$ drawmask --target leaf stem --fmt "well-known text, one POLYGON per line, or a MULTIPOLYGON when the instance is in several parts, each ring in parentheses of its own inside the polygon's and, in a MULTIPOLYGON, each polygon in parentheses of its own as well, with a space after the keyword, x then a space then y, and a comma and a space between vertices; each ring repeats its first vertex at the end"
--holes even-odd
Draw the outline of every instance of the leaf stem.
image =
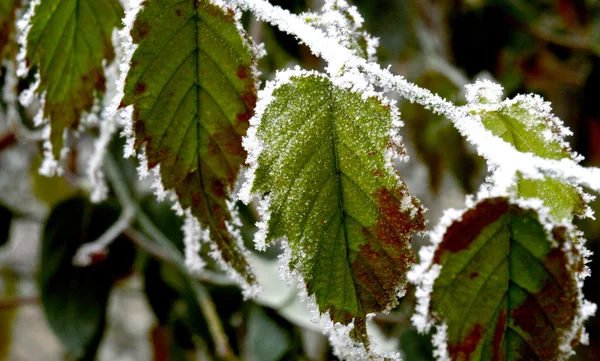
POLYGON ((106 248, 121 234, 128 228, 129 228, 135 215, 135 209, 129 206, 126 206, 117 221, 109 228, 96 240, 90 243, 87 243, 81 246, 77 251, 73 259, 73 264, 82 267, 87 267, 93 263, 93 254, 106 253, 106 248))
POLYGON ((23 306, 32 305, 38 305, 39 303, 39 298, 37 297, 30 297, 26 298, 16 298, 12 299, 0 300, 0 312, 10 309, 23 306))
POLYGON ((134 230, 130 228, 125 231, 126 235, 138 246, 150 254, 176 267, 182 272, 193 279, 220 285, 234 285, 235 283, 226 276, 206 270, 199 274, 193 274, 185 267, 183 255, 143 211, 131 195, 131 193, 121 175, 121 171, 111 154, 107 154, 105 160, 105 169, 108 180, 110 181, 117 198, 122 206, 133 210, 136 219, 143 233, 134 230), (146 236, 147 234, 151 239, 146 236))
POLYGON ((237 361, 238 359, 232 350, 230 346, 228 338, 224 330, 222 325, 214 303, 207 289, 201 284, 197 282, 194 282, 193 287, 198 299, 201 310, 207 322, 209 331, 215 343, 217 355, 221 358, 228 361, 237 361))
POLYGON ((421 104, 428 110, 447 117, 467 140, 476 147, 477 152, 486 159, 490 168, 504 170, 513 174, 520 172, 524 178, 537 179, 544 175, 588 187, 596 192, 600 192, 600 168, 590 167, 582 167, 577 161, 570 159, 553 160, 539 157, 529 153, 520 152, 513 146, 502 139, 493 135, 491 131, 485 128, 478 116, 469 113, 465 107, 457 106, 450 101, 410 82, 400 75, 393 74, 387 69, 382 68, 378 63, 368 61, 358 56, 322 31, 305 22, 301 17, 264 0, 229 0, 244 10, 251 12, 259 19, 278 27, 282 31, 292 35, 309 47, 314 54, 328 62, 327 70, 333 77, 344 74, 344 79, 349 80, 357 91, 363 88, 365 84, 380 86, 385 91, 394 92, 412 102, 421 104), (519 158, 519 163, 513 160, 519 158))

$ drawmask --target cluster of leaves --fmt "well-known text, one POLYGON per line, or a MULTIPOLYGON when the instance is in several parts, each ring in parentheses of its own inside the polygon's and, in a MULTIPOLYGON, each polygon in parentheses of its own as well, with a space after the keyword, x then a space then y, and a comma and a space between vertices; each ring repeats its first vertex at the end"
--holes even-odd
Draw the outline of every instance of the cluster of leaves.
MULTIPOLYGON (((94 205, 80 195, 56 204, 45 225, 40 269, 41 301, 50 325, 73 359, 94 359, 105 327, 106 308, 111 288, 136 267, 143 273, 146 296, 159 322, 152 332, 155 359, 185 360, 200 336, 210 354, 230 360, 243 349, 257 359, 272 360, 298 356, 297 336, 282 328, 287 324, 256 304, 241 306, 243 300, 233 289, 205 286, 220 266, 242 287, 244 298, 255 297, 261 282, 246 244, 253 243, 259 252, 281 239, 283 277, 300 282, 302 295, 322 316, 336 356, 343 358, 395 359, 399 354, 377 354, 366 325, 373 314, 391 311, 406 292, 407 278, 416 285, 417 309, 412 321, 421 333, 437 326, 434 355, 439 359, 566 359, 586 336, 583 323, 595 309, 582 295, 587 253, 573 217, 590 215, 588 195, 566 175, 510 173, 509 162, 491 163, 489 178, 463 211, 449 212, 430 235, 433 245, 423 248, 418 265, 411 245, 413 234, 425 232, 424 206, 409 192, 394 163, 407 160, 396 103, 377 91, 387 83, 370 73, 376 41, 364 30, 358 10, 341 0, 326 1, 320 12, 292 15, 261 0, 154 0, 122 2, 115 0, 30 0, 19 20, 19 55, 14 50, 15 22, 21 1, 0 0, 0 52, 15 74, 34 79, 29 90, 16 83, 5 92, 20 92, 22 106, 31 107, 31 91, 41 100, 33 125, 44 128, 44 174, 70 173, 67 155, 76 138, 100 116, 100 154, 108 153, 105 168, 113 189, 106 202, 94 205), (262 51, 245 32, 240 7, 283 28, 330 62, 327 73, 300 69, 281 71, 259 91, 257 63, 262 51), (114 134, 118 119, 123 128, 125 156, 137 155, 141 162, 138 173, 155 178, 153 186, 159 199, 169 197, 180 217, 149 200, 140 202, 137 181, 122 182, 131 164, 120 160, 124 151, 104 149, 114 134), (125 224, 101 251, 88 254, 93 265, 81 268, 72 264, 78 252, 114 231, 124 220, 125 224), (226 321, 241 307, 246 307, 246 340, 241 342, 233 327, 215 322, 215 315, 226 321), (343 63, 334 67, 318 36, 345 50, 343 63), (279 336, 282 344, 263 348, 259 328, 279 336), (240 217, 240 209, 250 212, 256 198, 260 215, 255 234, 253 217, 240 217), (307 32, 281 25, 287 21, 309 27, 307 32)), ((451 105, 443 114, 459 112, 517 152, 548 160, 579 162, 563 138, 569 133, 538 96, 520 96, 501 101, 502 89, 485 80, 468 87, 466 106, 451 105)), ((483 166, 446 119, 412 105, 405 116, 417 119, 409 129, 420 157, 428 163, 431 189, 440 190, 442 165, 447 163, 467 194, 475 192, 475 182, 469 175, 483 166), (456 151, 443 153, 437 148, 440 140, 456 151)), ((419 83, 449 98, 459 90, 449 76, 440 81, 435 71, 423 75, 419 83)), ((428 108, 435 108, 436 99, 407 88, 402 91, 428 108)), ((267 51, 285 52, 271 44, 267 51)), ((480 134, 462 134, 470 139, 480 134)))

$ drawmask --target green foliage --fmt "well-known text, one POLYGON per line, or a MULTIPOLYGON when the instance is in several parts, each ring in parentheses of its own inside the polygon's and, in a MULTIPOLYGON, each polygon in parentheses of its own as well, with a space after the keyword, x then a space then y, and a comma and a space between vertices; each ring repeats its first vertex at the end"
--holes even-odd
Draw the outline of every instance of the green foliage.
MULTIPOLYGON (((156 321, 141 338, 151 340, 154 361, 223 360, 324 360, 333 357, 350 360, 399 360, 431 360, 565 360, 587 336, 582 325, 596 309, 581 293, 589 256, 574 220, 592 215, 583 186, 600 193, 599 169, 578 165, 581 159, 564 139, 571 133, 540 96, 512 94, 535 90, 559 105, 556 110, 580 135, 572 148, 598 163, 599 113, 593 99, 600 67, 597 35, 600 6, 584 0, 528 1, 520 0, 357 1, 358 9, 343 0, 325 0, 320 10, 306 0, 0 0, 0 180, 0 197, 8 185, 27 194, 0 200, 0 241, 3 246, 11 232, 20 253, 23 235, 50 212, 42 231, 41 264, 24 273, 12 272, 11 247, 0 247, 0 260, 9 259, 0 271, 0 358, 13 356, 8 350, 16 307, 39 302, 21 290, 19 278, 39 273, 39 300, 50 327, 62 345, 68 360, 95 360, 105 329, 109 293, 121 278, 134 275, 126 290, 139 286, 156 321), (467 194, 468 210, 448 210, 436 228, 426 234, 425 204, 432 209, 430 221, 467 194), (431 236, 432 245, 423 247, 418 266, 411 245, 414 233, 431 236), (45 178, 38 173, 40 148, 46 158, 42 166, 59 163, 55 177, 45 178), (73 264, 92 242, 105 250, 87 253, 93 264, 82 268, 73 264), (441 181, 447 169, 465 193, 451 194, 455 183, 441 181), (368 29, 379 29, 383 47, 379 53, 368 29), (408 135, 407 149, 423 161, 410 163, 401 137, 408 135), (400 96, 406 131, 402 134, 396 96, 400 96), (481 78, 501 79, 510 98, 502 101, 503 87, 481 78), (479 188, 476 183, 486 161, 488 176, 479 188), (29 183, 13 177, 20 163, 29 183), (259 256, 245 249, 254 242, 258 252, 275 245, 259 256), (67 138, 71 156, 59 159, 67 138), (309 313, 330 317, 313 324, 309 313), (423 333, 435 325, 439 332, 432 337, 423 333), (137 181, 152 173, 154 184, 137 181), (300 286, 285 290, 283 280, 300 286)), ((598 226, 587 224, 586 233, 593 239, 598 226)))
POLYGON ((166 190, 174 189, 183 208, 190 208, 191 212, 210 233, 211 239, 215 242, 223 257, 250 285, 256 282, 240 246, 228 231, 227 226, 232 217, 226 203, 231 200, 231 192, 246 154, 241 144, 241 138, 246 132, 256 99, 254 72, 254 54, 234 15, 207 1, 146 1, 138 14, 131 32, 132 39, 138 46, 131 60, 131 67, 127 75, 121 107, 132 105, 136 148, 145 148, 149 169, 160 165, 162 184, 166 190))
POLYGON ((451 359, 490 360, 545 360, 564 359, 568 354, 568 348, 563 347, 578 340, 580 330, 576 320, 580 305, 576 274, 583 270, 583 258, 572 245, 581 241, 572 238, 564 228, 553 228, 550 237, 535 211, 522 209, 502 197, 482 201, 473 208, 467 211, 447 229, 433 256, 433 264, 442 266, 441 271, 433 286, 431 295, 430 312, 447 324, 447 346, 451 359))
POLYGON ((93 205, 83 198, 72 198, 57 205, 49 216, 44 230, 41 255, 40 278, 41 302, 49 324, 71 357, 77 360, 93 360, 104 330, 106 309, 110 290, 116 280, 128 274, 135 254, 132 244, 125 237, 119 237, 108 251, 108 255, 96 254, 93 260, 95 264, 85 268, 73 266, 73 259, 78 249, 84 244, 96 240, 118 218, 118 209, 108 205, 93 205))
POLYGON ((366 333, 366 314, 380 312, 395 305, 399 288, 404 284, 406 271, 414 259, 410 244, 412 232, 425 230, 421 206, 417 199, 409 195, 406 187, 391 165, 387 153, 403 147, 389 135, 394 119, 390 105, 385 105, 376 97, 363 98, 361 94, 334 85, 328 77, 309 73, 291 77, 289 83, 282 84, 273 91, 273 100, 267 107, 256 130, 257 141, 265 144, 259 158, 250 192, 263 196, 268 194, 269 202, 265 244, 286 236, 291 251, 290 270, 300 272, 306 283, 309 295, 315 295, 320 312, 328 312, 334 322, 355 323, 353 337, 368 345, 366 333))
POLYGON ((106 88, 103 66, 104 61, 111 62, 115 55, 111 39, 113 31, 118 26, 123 15, 123 10, 118 0, 42 0, 35 10, 27 38, 25 62, 28 68, 36 65, 40 75, 40 83, 36 90, 38 94, 45 93, 44 118, 50 121, 50 139, 54 157, 58 158, 63 147, 63 134, 66 129, 77 130, 82 113, 91 111, 96 91, 103 94, 106 88))
MULTIPOLYGON (((470 110, 474 114, 480 115, 484 125, 488 129, 495 135, 512 144, 519 151, 525 153, 529 152, 546 159, 573 159, 568 143, 564 142, 563 136, 565 132, 561 127, 560 121, 546 109, 550 105, 543 102, 541 98, 534 96, 519 96, 513 99, 497 104, 491 101, 490 108, 486 108, 487 100, 482 99, 483 107, 470 110)), ((586 208, 580 189, 563 181, 547 177, 542 180, 524 179, 520 177, 516 187, 519 196, 526 198, 538 198, 543 200, 546 207, 550 208, 552 215, 558 220, 572 220, 574 215, 582 215, 586 208)))

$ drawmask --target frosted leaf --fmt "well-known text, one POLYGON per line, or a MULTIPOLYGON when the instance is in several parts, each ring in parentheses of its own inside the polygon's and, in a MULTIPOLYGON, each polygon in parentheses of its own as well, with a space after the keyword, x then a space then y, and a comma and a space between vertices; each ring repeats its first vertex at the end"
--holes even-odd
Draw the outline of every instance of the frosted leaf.
MULTIPOLYGON (((48 119, 50 126, 48 140, 53 147, 44 147, 50 149, 54 158, 59 159, 63 147, 65 130, 78 131, 83 114, 92 112, 96 94, 105 93, 105 80, 103 63, 113 61, 114 51, 111 41, 112 30, 118 26, 122 15, 122 9, 118 0, 66 0, 59 2, 51 0, 30 1, 29 9, 18 23, 21 50, 17 57, 19 62, 18 75, 25 76, 29 68, 37 66, 40 81, 34 92, 43 98, 43 119, 48 119), (79 16, 72 16, 75 12, 79 16)), ((24 103, 28 102, 31 95, 23 97, 24 103)))
POLYGON ((158 198, 164 198, 171 190, 177 197, 177 211, 190 211, 210 237, 211 256, 235 276, 248 290, 245 295, 255 294, 257 287, 251 267, 246 258, 247 251, 240 240, 228 202, 232 200, 232 192, 246 154, 241 145, 241 138, 246 132, 256 99, 255 52, 240 23, 241 14, 221 1, 184 2, 169 0, 152 2, 134 2, 126 15, 124 32, 120 34, 124 40, 125 54, 121 69, 124 76, 119 83, 119 90, 113 105, 113 112, 120 113, 119 117, 124 126, 123 134, 128 138, 125 153, 129 155, 137 152, 141 154, 139 172, 142 177, 152 173, 157 180, 152 186, 158 198))
POLYGON ((240 196, 245 202, 258 195, 263 219, 259 226, 257 247, 261 248, 283 237, 287 240, 288 267, 292 274, 301 274, 306 283, 308 294, 315 297, 321 313, 328 313, 332 321, 353 326, 350 337, 369 352, 369 340, 366 334, 367 314, 384 311, 396 305, 398 292, 403 286, 406 271, 413 258, 410 243, 412 232, 424 230, 421 204, 411 195, 393 167, 391 154, 404 152, 399 139, 389 134, 393 124, 400 126, 397 112, 392 104, 373 93, 367 95, 337 86, 329 77, 313 72, 295 70, 278 73, 276 82, 268 83, 264 91, 260 91, 256 115, 251 120, 251 127, 243 143, 249 154, 247 163, 251 165, 240 196))
POLYGON ((593 309, 583 298, 581 276, 585 271, 585 255, 583 243, 571 225, 556 225, 540 200, 523 199, 513 200, 500 198, 481 198, 477 204, 461 212, 455 211, 443 218, 443 223, 432 232, 432 246, 425 247, 420 265, 409 273, 409 280, 418 284, 417 295, 419 302, 413 321, 420 331, 425 331, 435 324, 439 325, 434 339, 438 360, 468 358, 479 354, 481 359, 566 359, 573 353, 572 348, 579 342, 585 320, 593 309))
MULTIPOLYGON (((562 121, 552 114, 551 106, 538 95, 519 95, 514 98, 501 101, 502 87, 486 80, 467 86, 467 99, 469 103, 466 107, 470 113, 480 118, 483 125, 495 135, 514 146, 517 151, 524 153, 531 153, 546 159, 568 159, 577 162, 579 158, 572 153, 565 137, 571 135, 570 131, 564 127, 562 121)), ((523 177, 507 162, 494 169, 491 178, 495 186, 505 185, 514 189, 519 197, 542 199, 557 220, 569 220, 575 215, 585 215, 588 211, 585 201, 585 196, 581 189, 570 183, 560 179, 554 179, 550 177, 523 177)), ((512 162, 520 162, 515 158, 512 162)))

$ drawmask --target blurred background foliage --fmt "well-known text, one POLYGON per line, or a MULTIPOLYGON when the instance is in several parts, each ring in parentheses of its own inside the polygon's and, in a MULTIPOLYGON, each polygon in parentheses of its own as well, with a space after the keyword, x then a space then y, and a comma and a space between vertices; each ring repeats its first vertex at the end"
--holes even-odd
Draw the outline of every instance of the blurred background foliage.
MULTIPOLYGON (((6 95, 0 103, 0 360, 121 360, 125 361, 244 360, 268 361, 287 360, 326 360, 335 359, 318 325, 310 323, 311 316, 297 299, 295 289, 286 287, 278 278, 277 247, 251 255, 265 292, 255 301, 243 301, 239 290, 211 263, 205 276, 190 276, 181 265, 182 223, 166 203, 157 203, 146 183, 138 181, 134 162, 122 159, 122 139, 113 140, 105 171, 112 189, 110 200, 98 206, 88 202, 85 180, 86 165, 97 129, 92 129, 75 143, 65 176, 48 179, 38 175, 41 150, 32 126, 33 111, 19 108, 17 123, 7 118, 6 95), (123 207, 134 207, 141 216, 105 253, 95 255, 91 268, 76 268, 71 261, 79 245, 97 238, 123 213, 123 207)), ((535 92, 552 102, 554 111, 573 131, 572 148, 586 157, 585 165, 600 166, 600 107, 597 99, 600 92, 600 2, 594 0, 354 0, 365 20, 365 28, 380 39, 379 62, 394 72, 457 103, 464 102, 464 85, 478 78, 494 79, 504 86, 506 96, 535 92)), ((405 125, 404 136, 412 162, 398 167, 412 191, 431 210, 427 213, 431 228, 446 207, 462 207, 464 195, 474 192, 485 178, 485 165, 447 119, 432 114, 421 107, 398 99, 405 125)), ((432 360, 431 344, 428 335, 418 335, 409 321, 415 302, 412 288, 397 309, 386 315, 376 315, 370 328, 382 350, 400 348, 406 361, 432 360)), ((245 14, 244 23, 254 40, 264 43, 268 55, 259 61, 263 81, 272 78, 275 70, 296 65, 319 70, 325 65, 292 37, 245 14)), ((587 299, 600 305, 600 221, 585 220, 578 222, 594 254, 591 264, 592 276, 586 280, 584 291, 587 299)), ((600 353, 600 316, 589 319, 590 346, 580 346, 572 360, 597 360, 600 353)), ((16 51, 12 24, 1 29, 0 42, 5 43, 0 83, 5 89, 16 51)), ((256 220, 256 209, 239 204, 245 241, 251 250, 256 220)), ((321 0, 274 0, 270 1, 294 12, 319 9, 321 0)), ((31 76, 13 85, 21 92, 34 80, 31 76)), ((416 249, 425 241, 415 239, 416 249)), ((600 212, 600 200, 592 206, 600 212)))

